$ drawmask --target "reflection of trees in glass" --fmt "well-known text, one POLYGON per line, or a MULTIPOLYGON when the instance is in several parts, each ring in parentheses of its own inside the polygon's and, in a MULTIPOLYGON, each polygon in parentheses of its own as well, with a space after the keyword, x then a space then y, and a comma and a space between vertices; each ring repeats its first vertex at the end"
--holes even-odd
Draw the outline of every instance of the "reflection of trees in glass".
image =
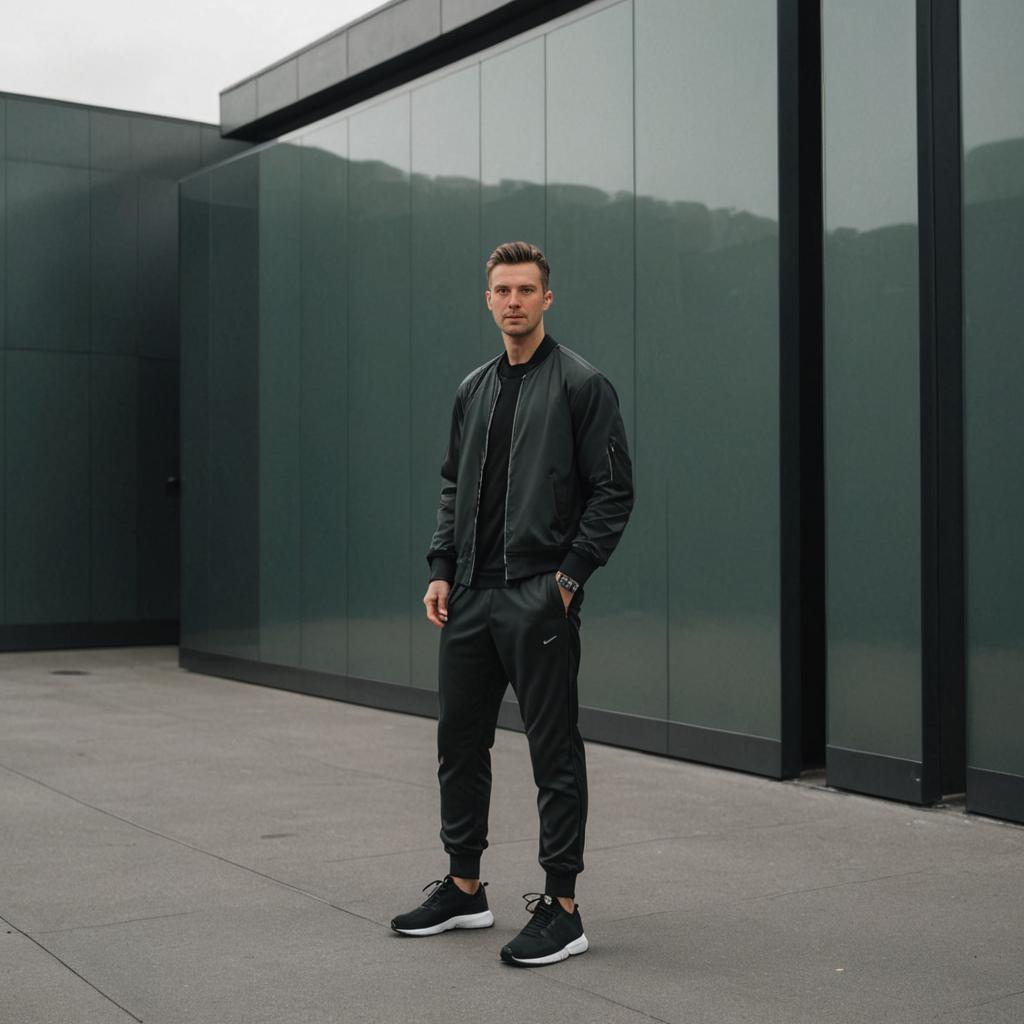
POLYGON ((844 228, 828 232, 825 241, 825 384, 827 517, 832 641, 851 640, 916 645, 919 626, 920 552, 919 485, 919 341, 918 228, 911 224, 897 224, 866 231, 844 228))
MULTIPOLYGON (((510 237, 536 237, 538 227, 558 234, 564 251, 615 257, 615 283, 626 299, 610 304, 572 264, 555 266, 555 285, 563 298, 571 291, 575 313, 561 328, 566 344, 578 349, 621 352, 632 367, 635 346, 643 348, 635 396, 638 430, 633 446, 647 452, 658 477, 640 483, 662 497, 667 483, 673 494, 671 531, 686 562, 679 569, 702 581, 699 613, 777 615, 778 503, 778 303, 777 222, 741 210, 711 209, 698 202, 673 202, 563 183, 548 186, 509 180, 490 185, 465 177, 411 175, 382 161, 352 161, 322 148, 302 147, 303 221, 317 220, 316 206, 323 203, 323 217, 337 222, 339 210, 328 183, 347 189, 347 235, 360 222, 395 226, 395 231, 433 231, 438 272, 462 278, 447 287, 477 295, 483 290, 482 262, 493 245, 510 237), (467 218, 480 218, 479 249, 468 264, 445 250, 451 237, 464 238, 467 218), (413 188, 422 217, 405 220, 413 188)), ((390 305, 412 301, 381 280, 379 302, 390 305)), ((303 266, 303 288, 309 288, 318 268, 303 266)), ((349 243, 347 257, 350 267, 361 255, 349 243)), ((424 250, 423 238, 410 238, 413 253, 424 250)), ((336 262, 324 264, 323 273, 337 275, 336 262)), ((656 516, 664 516, 664 500, 659 496, 656 516)), ((624 404, 634 405, 634 395, 625 393, 624 404)))
POLYGON ((1024 137, 978 146, 966 153, 964 168, 965 437, 970 629, 971 645, 1024 648, 1024 621, 1018 612, 1020 580, 1024 570, 1024 543, 1019 525, 1024 519, 1024 416, 1021 412, 1024 374, 1024 137))

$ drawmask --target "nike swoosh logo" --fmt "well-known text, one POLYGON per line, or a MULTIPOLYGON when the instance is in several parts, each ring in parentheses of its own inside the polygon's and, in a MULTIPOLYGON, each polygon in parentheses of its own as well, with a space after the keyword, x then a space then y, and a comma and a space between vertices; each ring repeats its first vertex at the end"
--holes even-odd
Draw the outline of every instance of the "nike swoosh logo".
POLYGON ((554 640, 557 639, 557 634, 556 634, 542 642, 543 646, 548 644, 554 640))

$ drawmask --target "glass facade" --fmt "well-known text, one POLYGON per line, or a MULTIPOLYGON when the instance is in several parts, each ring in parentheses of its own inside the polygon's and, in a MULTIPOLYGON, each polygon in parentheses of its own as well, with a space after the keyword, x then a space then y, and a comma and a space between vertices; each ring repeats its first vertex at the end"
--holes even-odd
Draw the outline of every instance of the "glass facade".
POLYGON ((917 113, 915 0, 825 0, 822 10, 824 118, 824 219, 824 371, 827 593, 827 740, 829 747, 921 762, 921 520, 917 113))
POLYGON ((214 127, 0 93, 0 437, 0 646, 62 641, 70 627, 157 622, 172 626, 178 615, 178 498, 166 480, 178 474, 177 178, 245 147, 222 140, 214 127))
POLYGON ((421 603, 452 398, 462 376, 498 351, 500 340, 483 305, 483 261, 497 242, 525 237, 544 246, 553 266, 550 332, 603 369, 619 393, 637 474, 637 509, 619 550, 587 589, 581 704, 653 723, 672 723, 779 740, 778 164, 774 0, 621 0, 597 4, 182 182, 182 396, 184 473, 183 648, 431 691, 436 687, 436 631, 425 621, 421 603), (692 147, 714 125, 712 148, 692 147))
MULTIPOLYGON (((1018 604, 1024 561, 1020 522, 1024 521, 1024 475, 1020 472, 1024 438, 1021 396, 1024 385, 1024 290, 1020 287, 1024 258, 1024 66, 1019 59, 1024 32, 1024 7, 1012 0, 961 0, 964 231, 965 517, 967 582, 967 767, 1020 780, 1024 773, 1024 620, 1018 604)), ((968 775, 968 807, 973 803, 972 780, 968 775)), ((1024 821, 1024 803, 1018 803, 1016 818, 1024 821)))

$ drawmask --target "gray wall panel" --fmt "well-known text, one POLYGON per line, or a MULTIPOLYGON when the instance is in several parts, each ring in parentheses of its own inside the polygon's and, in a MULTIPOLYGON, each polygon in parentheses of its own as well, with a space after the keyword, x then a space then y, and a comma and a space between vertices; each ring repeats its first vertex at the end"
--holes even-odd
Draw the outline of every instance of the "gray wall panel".
POLYGON ((400 2, 380 10, 348 28, 348 72, 353 75, 385 61, 432 39, 440 33, 440 0, 402 0, 400 2))
POLYGON ((10 97, 7 101, 6 159, 60 164, 65 166, 88 167, 90 162, 89 117, 87 109, 68 104, 10 97))
POLYGON ((138 355, 162 358, 177 358, 179 343, 178 316, 178 189, 175 181, 142 178, 139 183, 139 236, 147 241, 140 248, 138 259, 139 316, 138 355))
POLYGON ((91 557, 90 356, 86 353, 7 351, 6 410, 6 488, 7 492, 6 573, 7 624, 82 622, 91 620, 90 579, 91 557))
POLYGON ((447 32, 460 27, 468 22, 499 9, 507 4, 508 0, 441 0, 441 31, 447 32))
POLYGON ((139 180, 136 175, 93 170, 91 176, 90 199, 90 232, 91 350, 95 352, 135 353, 137 343, 139 286, 139 180))
POLYGON ((298 97, 298 59, 292 59, 266 71, 257 78, 257 116, 263 116, 295 101, 298 97))
POLYGON ((89 293, 90 215, 89 170, 85 168, 7 160, 7 347, 73 351, 88 351, 89 345, 90 298, 89 293))
POLYGON ((179 619, 179 514, 180 495, 177 487, 168 484, 168 479, 180 477, 179 434, 179 360, 142 358, 138 361, 138 460, 137 483, 138 531, 137 557, 138 573, 138 618, 142 621, 174 621, 179 619))
POLYGON ((138 525, 138 361, 127 355, 95 354, 91 360, 89 429, 91 502, 91 539, 92 561, 90 577, 92 621, 132 621, 138 617, 138 564, 137 559, 138 525))
POLYGON ((346 32, 340 32, 322 41, 298 56, 298 96, 302 98, 313 94, 347 77, 348 73, 348 40, 346 32))
POLYGON ((0 391, 0 422, 18 425, 7 437, 1 473, 7 531, 0 528, 0 585, 16 598, 0 613, 0 645, 23 644, 27 635, 15 627, 33 622, 40 643, 136 641, 153 633, 131 623, 173 623, 178 613, 178 492, 166 479, 178 476, 178 175, 196 170, 201 162, 241 151, 245 144, 221 141, 216 127, 191 122, 0 94, 0 348, 6 348, 5 385, 0 391), (65 399, 68 404, 55 413, 52 404, 65 399))

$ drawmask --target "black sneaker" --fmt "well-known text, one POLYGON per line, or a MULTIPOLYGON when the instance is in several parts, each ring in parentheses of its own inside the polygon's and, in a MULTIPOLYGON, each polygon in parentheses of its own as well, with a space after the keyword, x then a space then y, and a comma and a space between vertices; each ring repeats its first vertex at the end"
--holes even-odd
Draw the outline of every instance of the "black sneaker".
POLYGON ((578 906, 571 914, 565 910, 556 898, 538 893, 524 894, 528 909, 532 915, 531 919, 516 938, 501 949, 500 958, 507 964, 523 967, 533 967, 555 963, 587 951, 589 944, 584 933, 578 906))
POLYGON ((430 882, 423 890, 435 886, 422 905, 410 912, 396 916, 391 922, 391 928, 401 934, 415 936, 432 935, 459 928, 485 928, 493 925, 493 915, 488 907, 485 891, 486 883, 482 883, 473 895, 466 894, 457 886, 451 876, 447 875, 444 879, 430 882))

